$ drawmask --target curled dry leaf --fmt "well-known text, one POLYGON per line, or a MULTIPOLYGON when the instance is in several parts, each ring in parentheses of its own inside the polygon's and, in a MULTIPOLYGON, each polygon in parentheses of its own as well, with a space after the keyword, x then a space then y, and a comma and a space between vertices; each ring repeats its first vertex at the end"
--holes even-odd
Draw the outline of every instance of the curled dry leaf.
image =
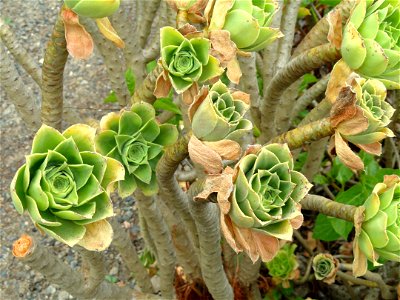
POLYGON ((166 71, 164 70, 158 77, 156 81, 156 85, 153 93, 155 97, 160 98, 162 98, 167 97, 172 86, 172 85, 169 79, 166 71))
POLYGON ((238 160, 240 156, 241 152, 241 148, 239 144, 239 143, 236 142, 231 140, 225 140, 227 139, 223 140, 222 140, 214 142, 206 142, 208 141, 203 142, 206 146, 210 148, 216 152, 220 155, 222 159, 231 160, 238 160))
POLYGON ((250 95, 241 91, 237 90, 239 91, 235 91, 231 93, 233 98, 242 100, 242 101, 248 105, 250 105, 250 95))
POLYGON ((207 6, 206 6, 204 15, 209 25, 209 29, 211 30, 215 30, 222 29, 224 25, 225 21, 225 18, 228 11, 232 6, 234 2, 234 0, 218 0, 220 1, 213 0, 209 0, 207 6), (214 15, 213 15, 213 11, 218 11, 218 14, 214 15), (212 15, 213 17, 211 18, 212 15))
POLYGON ((220 174, 223 169, 222 159, 220 155, 216 152, 202 143, 202 142, 193 135, 192 136, 188 145, 189 155, 192 160, 203 167, 206 173, 211 174, 220 174))
POLYGON ((226 68, 227 68, 227 72, 226 72, 228 79, 232 82, 236 84, 239 84, 240 79, 242 75, 242 74, 239 63, 236 57, 234 58, 228 62, 226 68))
POLYGON ((113 235, 113 231, 111 225, 104 219, 99 221, 85 225, 86 231, 84 237, 80 240, 78 244, 83 247, 90 251, 102 251, 106 249, 110 244, 112 240, 113 235))
POLYGON ((75 58, 80 59, 87 59, 91 56, 94 47, 92 37, 79 22, 79 17, 72 10, 64 8, 61 13, 62 18, 64 23, 65 33, 65 37, 67 45, 67 50, 70 55, 75 58))
POLYGON ((331 109, 330 116, 330 120, 333 127, 337 127, 341 122, 351 119, 357 113, 356 102, 356 95, 349 86, 346 86, 341 88, 336 99, 333 104, 331 109))
POLYGON ((343 60, 339 60, 334 66, 331 73, 330 80, 329 80, 325 94, 326 98, 332 103, 334 103, 341 89, 347 85, 346 82, 352 72, 351 70, 343 60))
MULTIPOLYGON (((354 171, 362 170, 364 167, 364 165, 362 161, 359 156, 356 155, 351 149, 346 141, 342 138, 341 134, 337 131, 336 131, 334 136, 332 136, 332 140, 331 141, 334 145, 335 151, 340 160, 348 167, 354 171)), ((329 147, 332 148, 332 145, 329 147)))
POLYGON ((187 90, 182 93, 182 102, 183 100, 184 104, 189 105, 193 102, 196 96, 198 95, 199 89, 197 82, 194 82, 187 90))
POLYGON ((192 25, 188 23, 186 23, 186 24, 179 28, 178 30, 181 34, 185 36, 190 34, 194 34, 194 33, 198 32, 195 26, 192 25))
POLYGON ((96 19, 96 23, 99 29, 99 30, 104 36, 106 38, 112 42, 118 47, 120 48, 124 48, 125 44, 123 40, 119 37, 118 33, 116 32, 108 18, 109 17, 103 17, 105 18, 96 19))
POLYGON ((327 37, 328 41, 338 49, 340 49, 342 41, 342 17, 339 10, 333 10, 328 14, 327 19, 329 26, 329 31, 327 37))
POLYGON ((209 92, 208 86, 203 85, 198 94, 194 97, 193 101, 190 106, 188 110, 188 115, 190 123, 191 122, 194 115, 198 108, 206 97, 208 96, 208 92, 209 92))

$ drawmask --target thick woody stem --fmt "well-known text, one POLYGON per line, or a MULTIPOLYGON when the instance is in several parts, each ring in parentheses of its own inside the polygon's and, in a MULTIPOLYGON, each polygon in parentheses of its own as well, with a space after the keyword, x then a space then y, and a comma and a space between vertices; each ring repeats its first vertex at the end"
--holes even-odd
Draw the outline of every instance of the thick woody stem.
POLYGON ((156 99, 156 98, 153 93, 155 88, 157 79, 163 70, 162 66, 158 64, 157 64, 156 68, 151 72, 146 77, 141 84, 139 88, 136 89, 134 94, 131 99, 131 104, 142 102, 146 102, 152 104, 156 99))
POLYGON ((368 287, 377 288, 379 287, 377 283, 369 280, 361 279, 340 271, 337 271, 337 276, 344 280, 346 280, 351 282, 354 284, 367 286, 368 287))
POLYGON ((63 20, 59 14, 49 42, 46 48, 42 70, 42 101, 41 114, 42 122, 58 130, 61 130, 63 107, 63 76, 65 65, 67 61, 68 55, 66 44, 63 20))
POLYGON ((224 270, 221 255, 221 245, 220 240, 221 238, 219 220, 219 213, 217 205, 215 203, 205 202, 197 202, 193 201, 193 197, 199 193, 203 187, 203 180, 191 184, 188 194, 189 205, 198 231, 200 247, 200 253, 201 257, 200 261, 203 278, 209 291, 215 300, 230 300, 234 298, 232 288, 230 285, 224 270))
POLYGON ((13 246, 13 253, 16 258, 33 269, 39 272, 47 278, 51 283, 59 285, 61 289, 66 291, 77 298, 90 299, 96 298, 99 299, 132 299, 134 292, 127 287, 119 287, 116 285, 103 281, 99 284, 97 288, 93 290, 87 289, 83 276, 77 271, 72 269, 47 249, 39 245, 31 236, 23 235, 20 239, 15 242, 13 246))
POLYGON ((124 75, 125 71, 125 67, 121 52, 119 49, 117 49, 113 43, 105 38, 98 30, 95 25, 93 21, 89 19, 82 19, 82 25, 84 25, 86 30, 88 30, 92 37, 95 43, 98 50, 103 58, 105 65, 107 69, 107 73, 111 84, 112 89, 115 93, 118 99, 118 103, 122 106, 125 106, 128 102, 130 97, 129 92, 127 88, 124 75))
POLYGON ((308 194, 305 198, 301 200, 302 209, 309 210, 317 211, 326 215, 342 219, 350 222, 354 222, 354 216, 358 207, 356 206, 344 204, 337 202, 331 200, 321 196, 316 195, 308 194))
POLYGON ((302 168, 301 173, 311 182, 313 178, 316 173, 318 173, 321 167, 321 163, 323 159, 327 143, 329 138, 327 137, 326 137, 314 142, 313 142, 307 147, 308 155, 305 163, 302 168))
POLYGON ((293 40, 297 21, 297 17, 299 6, 300 8, 301 1, 295 0, 287 1, 283 10, 281 25, 280 27, 282 32, 284 35, 279 41, 279 46, 278 57, 276 63, 276 67, 275 71, 276 73, 283 69, 286 64, 290 58, 293 44, 293 40))
POLYGON ((246 288, 248 292, 249 299, 254 300, 261 299, 260 291, 257 284, 257 280, 259 276, 259 273, 261 264, 261 260, 259 260, 254 263, 251 260, 248 255, 240 255, 239 268, 238 278, 242 286, 246 288))
POLYGON ((169 230, 167 225, 156 203, 156 200, 154 196, 150 197, 145 196, 138 190, 135 194, 139 210, 145 219, 151 236, 155 244, 157 251, 157 260, 159 268, 160 284, 161 292, 163 299, 174 299, 174 290, 173 290, 175 270, 175 254, 169 230))
POLYGON ((187 10, 178 10, 176 17, 176 26, 177 28, 181 28, 183 26, 188 23, 188 14, 187 10))
POLYGON ((240 67, 243 73, 240 82, 240 89, 249 94, 251 99, 250 103, 250 110, 253 121, 255 125, 259 128, 261 120, 261 117, 259 107, 259 90, 257 78, 256 61, 256 53, 252 53, 251 57, 239 57, 240 67))
POLYGON ((290 119, 291 123, 297 117, 299 113, 307 107, 312 101, 316 99, 325 92, 328 82, 330 78, 330 74, 322 78, 316 83, 307 90, 304 93, 304 94, 297 99, 291 112, 290 119))
MULTIPOLYGON (((294 57, 307 50, 322 44, 327 43, 327 37, 329 30, 329 26, 328 19, 327 15, 319 21, 308 33, 302 41, 296 48, 292 56, 294 57)), ((342 18, 342 24, 345 24, 350 14, 352 8, 356 2, 353 0, 343 0, 340 4, 335 7, 334 10, 339 12, 342 18)))
POLYGON ((34 60, 25 49, 22 45, 18 43, 15 33, 11 29, 4 21, 1 17, 0 20, 0 37, 4 44, 8 49, 15 59, 25 70, 32 78, 41 88, 41 82, 42 78, 40 66, 36 64, 34 60))
POLYGON ((136 281, 140 288, 144 293, 154 293, 154 289, 150 280, 150 277, 145 267, 141 263, 137 252, 130 238, 129 233, 122 228, 114 217, 110 222, 112 226, 114 234, 112 243, 121 255, 122 259, 136 281))
POLYGON ((40 117, 39 104, 35 102, 35 97, 32 92, 24 83, 20 77, 14 63, 9 56, 1 42, 0 44, 0 55, 1 59, 0 64, 0 79, 1 85, 4 89, 7 95, 14 105, 22 120, 26 123, 28 128, 35 131, 40 127, 40 117))
POLYGON ((174 175, 176 170, 178 167, 180 162, 186 158, 188 154, 188 143, 190 138, 190 134, 187 134, 179 139, 175 144, 167 148, 158 163, 156 173, 161 193, 161 197, 172 212, 177 211, 182 219, 187 230, 195 250, 199 249, 196 225, 190 213, 188 202, 186 195, 182 190, 177 181, 174 175))
POLYGON ((330 136, 334 133, 334 129, 332 126, 329 117, 324 119, 320 120, 298 127, 272 139, 271 139, 269 143, 287 143, 289 148, 292 149, 300 148, 303 145, 310 142, 319 140, 319 139, 330 136))
POLYGON ((339 51, 333 46, 329 44, 325 44, 320 46, 310 49, 288 63, 285 68, 276 74, 268 86, 267 90, 264 91, 264 96, 261 102, 262 126, 262 142, 264 142, 274 135, 275 129, 274 127, 275 117, 280 98, 283 93, 288 86, 299 78, 304 74, 309 72, 327 63, 336 61, 340 56, 339 51))
POLYGON ((152 237, 151 236, 148 228, 147 223, 143 215, 140 211, 138 211, 139 221, 140 231, 143 238, 146 246, 149 251, 156 257, 158 256, 156 247, 152 237))

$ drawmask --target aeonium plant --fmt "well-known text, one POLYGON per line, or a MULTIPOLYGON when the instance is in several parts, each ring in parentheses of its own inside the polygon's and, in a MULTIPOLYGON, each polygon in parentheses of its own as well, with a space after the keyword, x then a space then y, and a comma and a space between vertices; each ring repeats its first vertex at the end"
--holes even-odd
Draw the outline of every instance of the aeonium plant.
POLYGON ((331 284, 335 282, 336 274, 338 270, 339 266, 339 261, 329 253, 319 253, 313 258, 312 267, 314 271, 315 277, 317 280, 321 280, 327 284, 331 284))
POLYGON ((195 197, 201 199, 206 198, 211 192, 216 192, 221 214, 221 229, 229 245, 237 252, 245 251, 254 263, 260 256, 263 261, 270 261, 277 253, 280 247, 280 240, 291 241, 294 230, 301 226, 303 219, 300 202, 308 192, 311 186, 305 176, 293 169, 293 159, 289 149, 286 144, 270 144, 265 146, 252 146, 236 165, 234 169, 227 167, 222 175, 209 175, 205 183, 206 189, 195 197))
POLYGON ((133 104, 131 111, 123 110, 119 113, 110 113, 102 118, 100 122, 100 131, 95 139, 96 150, 105 156, 113 158, 122 163, 125 169, 125 179, 118 181, 118 192, 121 197, 126 197, 130 195, 138 188, 146 195, 151 195, 157 193, 158 189, 155 173, 156 166, 163 152, 163 147, 171 144, 175 142, 178 136, 177 128, 171 124, 158 124, 155 118, 155 110, 150 104, 144 103, 133 104))
POLYGON ((112 230, 105 218, 113 216, 113 208, 109 196, 115 182, 124 179, 124 168, 117 160, 105 157, 95 152, 94 142, 95 134, 95 129, 86 125, 78 124, 70 127, 61 133, 54 129, 45 125, 40 128, 33 139, 31 155, 26 156, 26 163, 17 172, 13 179, 10 187, 12 199, 16 210, 21 214, 26 211, 39 230, 44 231, 56 239, 72 247, 77 243, 90 250, 104 250, 110 244, 112 237, 112 230))
POLYGON ((175 90, 179 94, 184 92, 197 82, 201 83, 218 76, 222 74, 223 70, 219 65, 219 61, 210 54, 211 43, 207 38, 199 37, 187 38, 174 28, 169 26, 161 28, 160 33, 161 61, 164 71, 158 78, 155 95, 162 96, 156 90, 161 86, 172 86, 175 90))
POLYGON ((376 78, 382 81, 385 85, 387 89, 400 89, 400 1, 382 0, 371 1, 365 0, 354 1, 356 4, 344 29, 341 49, 342 57, 349 67, 364 77, 369 78, 376 78))
POLYGON ((242 138, 251 131, 253 127, 251 122, 244 117, 249 108, 250 100, 249 95, 240 91, 229 90, 226 85, 219 81, 209 87, 203 87, 195 98, 188 111, 189 119, 191 122, 193 134, 189 143, 189 154, 193 161, 202 165, 208 173, 220 173, 222 170, 222 160, 237 160, 241 153, 241 148, 240 143, 242 138), (210 158, 206 161, 202 157, 210 158))
POLYGON ((331 141, 330 149, 335 150, 339 158, 349 167, 355 170, 359 170, 363 169, 363 164, 360 158, 354 154, 348 145, 348 141, 370 154, 381 155, 381 140, 387 137, 394 137, 393 132, 386 126, 389 124, 394 113, 393 107, 385 101, 386 95, 386 89, 384 85, 381 81, 374 79, 366 79, 357 77, 352 79, 351 83, 351 87, 347 87, 347 96, 343 98, 343 102, 334 102, 331 113, 331 122, 335 129, 335 134, 331 141))
POLYGON ((383 182, 376 184, 372 192, 363 205, 365 209, 364 217, 361 223, 355 225, 356 233, 353 245, 354 258, 353 267, 353 272, 355 276, 361 276, 365 274, 367 270, 367 261, 371 261, 375 267, 381 264, 377 261, 390 260, 400 262, 400 177, 396 175, 386 175, 383 182))

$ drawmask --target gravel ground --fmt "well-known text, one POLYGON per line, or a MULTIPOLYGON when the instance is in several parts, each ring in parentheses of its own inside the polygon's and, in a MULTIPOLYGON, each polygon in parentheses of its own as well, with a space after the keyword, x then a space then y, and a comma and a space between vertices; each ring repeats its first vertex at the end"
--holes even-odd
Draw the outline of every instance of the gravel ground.
MULTIPOLYGON (((15 172, 24 162, 24 155, 29 153, 33 135, 17 114, 3 90, 0 90, 1 108, 0 131, 1 135, 0 154, 0 185, 1 189, 0 198, 1 207, 0 212, 1 227, 0 234, 1 247, 0 260, 0 299, 73 299, 69 294, 52 285, 40 274, 30 269, 14 259, 11 251, 12 243, 19 238, 22 233, 30 234, 47 247, 51 246, 53 251, 64 261, 75 268, 80 266, 79 258, 71 248, 37 232, 28 216, 22 216, 17 213, 12 205, 9 190, 9 186, 15 172)), ((110 88, 101 58, 96 52, 88 61, 78 61, 70 58, 66 66, 64 91, 65 97, 65 106, 70 108, 84 118, 90 116, 98 119, 109 111, 117 109, 111 104, 103 105, 101 100, 108 95, 110 88)), ((39 65, 43 62, 44 50, 54 24, 61 1, 49 0, 0 0, 1 17, 7 21, 20 41, 39 65)), ((115 211, 120 221, 125 221, 127 226, 131 226, 131 231, 135 237, 138 233, 135 212, 130 208, 133 204, 133 199, 126 201, 115 201, 115 211)), ((105 253, 111 262, 108 267, 109 275, 115 276, 122 281, 128 280, 124 268, 121 264, 118 254, 111 249, 105 253)), ((40 97, 39 91, 35 83, 19 68, 20 75, 26 84, 26 88, 31 89, 36 97, 40 97)))

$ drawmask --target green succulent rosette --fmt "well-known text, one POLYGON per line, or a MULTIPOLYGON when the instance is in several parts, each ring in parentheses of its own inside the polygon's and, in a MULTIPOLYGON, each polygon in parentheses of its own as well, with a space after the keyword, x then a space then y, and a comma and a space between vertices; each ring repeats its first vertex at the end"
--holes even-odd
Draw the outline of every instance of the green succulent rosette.
POLYGON ((74 12, 80 16, 98 19, 98 18, 102 18, 110 16, 118 9, 120 4, 120 0, 64 0, 65 5, 74 12))
POLYGON ((395 110, 389 103, 385 101, 386 97, 386 89, 384 85, 381 81, 374 79, 357 78, 356 80, 357 84, 355 87, 356 97, 356 105, 362 110, 363 116, 368 120, 368 127, 363 131, 357 134, 351 135, 342 134, 345 138, 347 140, 352 143, 357 145, 364 144, 372 144, 380 141, 388 136, 394 136, 393 132, 386 126, 390 123, 395 110))
POLYGON ((168 72, 168 77, 173 87, 177 93, 182 93, 191 87, 196 82, 203 82, 222 74, 223 69, 219 67, 219 61, 214 57, 209 54, 210 50, 210 42, 207 38, 197 37, 188 39, 183 36, 179 31, 172 27, 162 27, 160 33, 161 55, 161 60, 163 67, 168 72))
POLYGON ((210 88, 208 93, 203 96, 196 99, 189 109, 191 119, 193 134, 199 139, 203 141, 217 141, 225 139, 236 141, 252 130, 252 123, 244 117, 249 108, 249 100, 243 97, 244 93, 236 92, 231 93, 225 84, 219 81, 210 88))
POLYGON ((287 144, 270 144, 261 148, 257 154, 249 154, 243 157, 238 164, 237 175, 232 196, 231 209, 229 213, 232 220, 237 226, 256 230, 275 237, 279 239, 291 240, 293 232, 291 220, 301 215, 300 209, 298 205, 301 200, 307 193, 311 186, 305 176, 293 169, 293 159, 287 144))
POLYGON ((279 29, 269 27, 272 21, 273 16, 277 10, 278 6, 276 1, 272 0, 232 0, 223 2, 215 1, 209 1, 209 5, 206 9, 206 16, 212 9, 212 15, 209 21, 209 30, 225 30, 229 32, 231 40, 235 43, 238 49, 246 52, 255 51, 259 51, 277 39, 283 36, 279 29))
POLYGON ((123 179, 124 175, 123 166, 117 161, 111 158, 107 158, 95 152, 94 143, 95 129, 86 125, 78 124, 70 127, 61 133, 54 129, 45 125, 40 128, 33 139, 31 154, 26 156, 26 163, 17 172, 13 179, 10 187, 13 204, 19 213, 27 212, 37 227, 63 243, 72 246, 83 241, 90 225, 103 221, 107 218, 113 216, 113 208, 109 197, 109 193, 115 181, 123 179))
POLYGON ((281 281, 286 281, 294 279, 296 275, 296 271, 299 265, 298 264, 296 256, 294 253, 297 246, 294 244, 285 244, 278 252, 274 258, 270 261, 265 263, 267 268, 268 268, 268 272, 270 276, 281 281))
POLYGON ((380 79, 388 89, 400 89, 400 2, 391 0, 378 0, 374 1, 366 0, 358 0, 344 29, 341 49, 342 57, 348 66, 364 77, 380 79))
POLYGON ((176 127, 170 124, 165 124, 159 125, 155 119, 155 110, 150 104, 144 103, 139 103, 133 105, 130 111, 122 111, 119 113, 111 113, 103 117, 100 123, 100 132, 95 138, 96 150, 102 154, 115 159, 122 163, 125 168, 125 179, 118 182, 118 192, 121 197, 126 197, 130 195, 138 188, 146 195, 151 195, 157 193, 158 189, 155 173, 155 169, 158 162, 163 153, 163 147, 174 143, 178 137, 178 133, 176 127))
POLYGON ((353 271, 356 276, 362 276, 367 271, 367 260, 371 261, 375 266, 380 265, 377 260, 379 259, 390 260, 400 262, 400 177, 396 175, 386 175, 383 182, 376 184, 372 192, 363 205, 365 209, 364 218, 361 224, 355 224, 356 234, 353 244, 354 256, 353 271))
POLYGON ((314 271, 315 277, 317 280, 321 280, 325 282, 325 283, 332 284, 335 280, 336 274, 339 266, 338 262, 339 261, 330 254, 322 253, 316 255, 313 259, 312 267, 314 271))

